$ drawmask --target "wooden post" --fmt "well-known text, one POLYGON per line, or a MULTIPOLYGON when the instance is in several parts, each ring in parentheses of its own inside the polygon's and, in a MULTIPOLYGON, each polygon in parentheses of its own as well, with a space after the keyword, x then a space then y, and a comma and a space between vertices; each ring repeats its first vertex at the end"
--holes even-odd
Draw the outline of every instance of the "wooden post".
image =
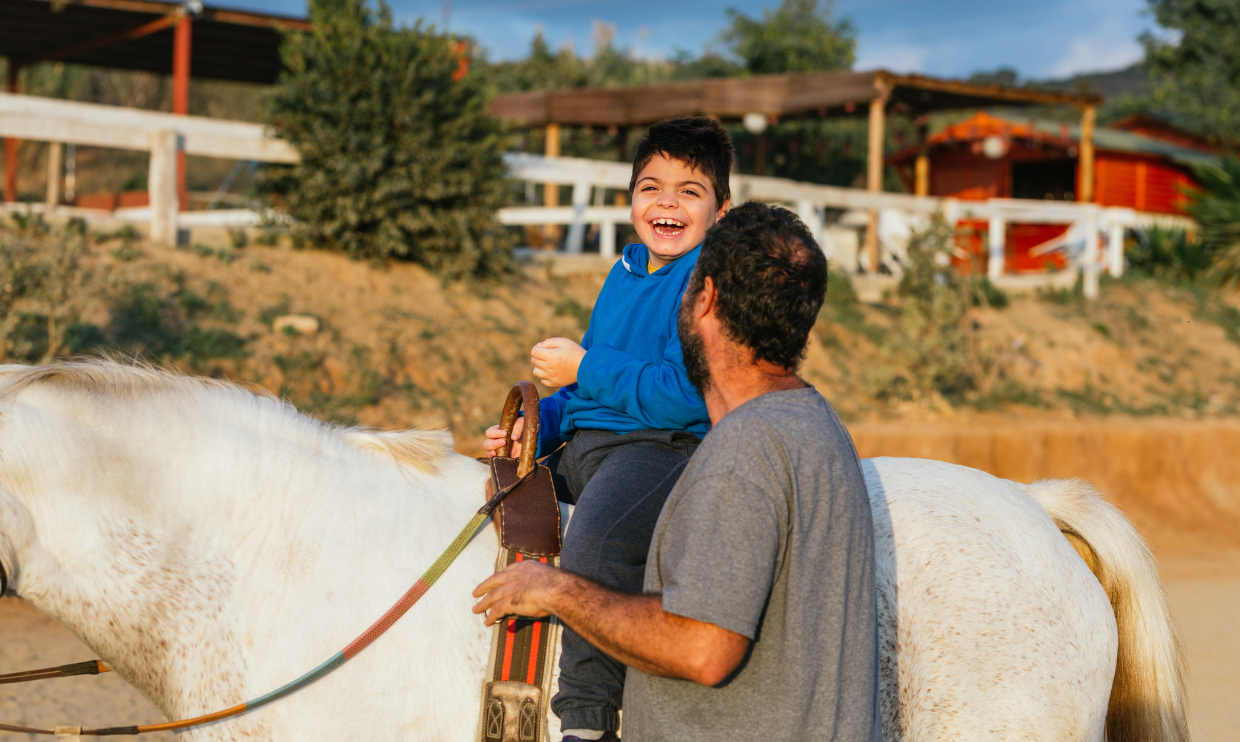
MULTIPOLYGON (((19 148, 20 141, 11 137, 5 139, 5 175, 4 198, 5 202, 17 202, 17 179, 19 148)), ((18 93, 18 74, 19 70, 10 56, 6 88, 9 93, 18 93)))
MULTIPOLYGON (((559 123, 551 122, 546 125, 545 132, 545 157, 559 157, 561 153, 561 132, 559 123)), ((545 183, 544 188, 544 207, 559 207, 559 185, 554 183, 545 183)), ((558 225, 544 225, 543 230, 553 249, 557 249, 560 239, 560 230, 558 225)))
POLYGON ((177 239, 178 217, 177 166, 179 151, 183 151, 177 131, 163 130, 150 134, 150 160, 148 182, 151 209, 150 236, 152 241, 174 247, 177 239))
POLYGON ((914 193, 918 196, 929 196, 929 181, 930 167, 929 150, 927 142, 928 136, 928 123, 924 115, 917 120, 917 129, 919 140, 919 151, 915 161, 915 184, 914 193))
POLYGON ((764 174, 764 166, 766 145, 766 141, 763 134, 757 134, 755 137, 755 152, 754 175, 761 176, 764 174))
POLYGON ((1004 275, 1006 258, 1006 220, 1001 216, 990 216, 988 230, 988 251, 987 274, 992 281, 996 281, 1004 275))
POLYGON ((64 144, 57 142, 48 142, 46 202, 46 206, 49 213, 60 205, 62 196, 62 185, 64 154, 64 144))
POLYGON ((1096 207, 1088 207, 1084 218, 1085 244, 1082 258, 1083 262, 1083 295, 1088 300, 1092 300, 1097 297, 1099 289, 1099 227, 1098 212, 1096 207))
POLYGON ((1096 109, 1094 105, 1087 105, 1083 107, 1080 129, 1078 202, 1094 202, 1095 190, 1095 158, 1094 135, 1096 116, 1096 109))
MULTIPOLYGON (((866 187, 868 192, 877 193, 882 192, 883 158, 883 148, 885 136, 885 106, 889 90, 880 82, 877 97, 870 102, 869 116, 868 147, 866 187)), ((877 275, 879 271, 878 214, 877 209, 870 209, 869 222, 865 240, 865 253, 868 258, 870 273, 877 275)))
MULTIPOLYGON (((186 116, 189 112, 189 93, 192 31, 192 18, 187 13, 178 19, 174 33, 172 113, 186 116)), ((186 183, 186 156, 184 150, 180 149, 177 154, 177 197, 180 210, 188 209, 188 191, 186 183)))

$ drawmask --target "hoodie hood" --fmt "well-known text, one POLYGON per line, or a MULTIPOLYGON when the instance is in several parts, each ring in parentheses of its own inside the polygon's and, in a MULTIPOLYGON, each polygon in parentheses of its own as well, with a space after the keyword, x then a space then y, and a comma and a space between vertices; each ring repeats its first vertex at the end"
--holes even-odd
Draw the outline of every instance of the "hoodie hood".
MULTIPOLYGON (((621 262, 627 271, 637 277, 643 278, 652 276, 648 271, 649 257, 649 248, 642 243, 632 243, 625 246, 622 252, 621 262)), ((664 275, 668 272, 666 269, 690 256, 696 256, 701 247, 699 245, 678 258, 667 266, 656 273, 657 277, 664 275)))

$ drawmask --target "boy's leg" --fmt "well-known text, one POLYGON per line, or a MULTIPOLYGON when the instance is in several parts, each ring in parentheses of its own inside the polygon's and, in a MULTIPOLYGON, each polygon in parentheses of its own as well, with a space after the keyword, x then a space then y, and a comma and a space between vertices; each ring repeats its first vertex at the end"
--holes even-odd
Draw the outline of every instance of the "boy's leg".
MULTIPOLYGON (((604 456, 582 455, 584 468, 593 470, 577 501, 561 553, 561 567, 615 589, 636 593, 642 590, 646 560, 653 531, 667 497, 696 446, 696 438, 655 431, 642 431, 598 440, 602 447, 589 449, 604 456)), ((604 654, 565 626, 562 636, 560 691, 550 702, 564 729, 617 730, 625 676, 625 666, 604 654)))

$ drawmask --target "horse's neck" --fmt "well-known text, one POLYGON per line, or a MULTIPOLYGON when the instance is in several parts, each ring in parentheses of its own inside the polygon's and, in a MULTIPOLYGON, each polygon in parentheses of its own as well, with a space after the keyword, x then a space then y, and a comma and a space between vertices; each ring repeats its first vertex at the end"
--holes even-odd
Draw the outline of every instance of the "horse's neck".
MULTIPOLYGON (((169 716, 198 712, 276 687, 344 645, 409 587, 479 505, 483 475, 476 463, 453 453, 435 476, 397 467, 383 455, 330 446, 314 453, 252 431, 235 429, 215 436, 165 429, 141 439, 75 442, 77 466, 44 478, 42 490, 25 503, 31 532, 22 545, 19 594, 66 625, 169 716), (171 447, 166 441, 195 441, 171 447)), ((473 579, 477 564, 462 579, 473 579)))

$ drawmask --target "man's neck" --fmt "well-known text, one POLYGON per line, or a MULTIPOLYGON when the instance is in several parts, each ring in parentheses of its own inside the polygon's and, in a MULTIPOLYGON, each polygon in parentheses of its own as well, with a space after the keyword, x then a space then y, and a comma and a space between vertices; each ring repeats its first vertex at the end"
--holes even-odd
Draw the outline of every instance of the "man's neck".
POLYGON ((743 364, 733 365, 712 377, 711 384, 705 395, 705 400, 712 425, 716 424, 732 411, 751 400, 768 393, 806 388, 810 386, 802 380, 791 370, 768 362, 760 361, 755 364, 747 361, 743 364))

